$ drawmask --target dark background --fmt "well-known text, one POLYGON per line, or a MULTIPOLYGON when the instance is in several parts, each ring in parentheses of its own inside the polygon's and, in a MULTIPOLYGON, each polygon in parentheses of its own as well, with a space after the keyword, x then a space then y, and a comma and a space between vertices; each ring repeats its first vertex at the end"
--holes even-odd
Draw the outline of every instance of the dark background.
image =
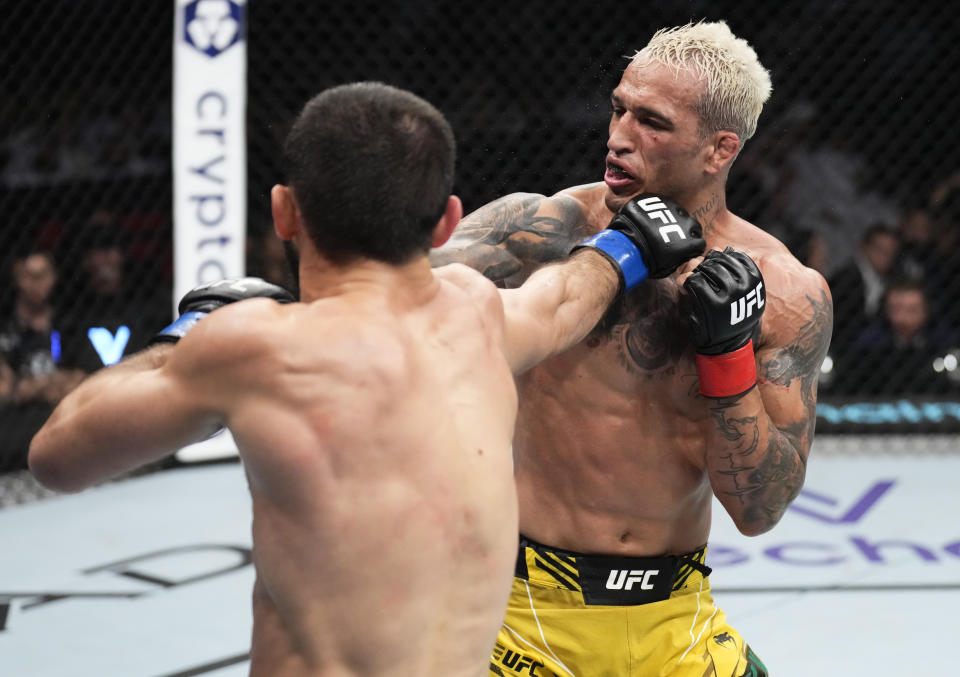
MULTIPOLYGON (((958 382, 929 368, 932 357, 947 355, 960 329, 957 202, 960 101, 960 14, 948 3, 907 3, 890 0, 752 2, 467 2, 416 0, 407 2, 251 0, 248 11, 249 270, 271 277, 269 187, 282 179, 277 166, 278 148, 292 118, 308 98, 327 86, 358 80, 378 80, 409 89, 431 101, 449 117, 459 142, 457 191, 469 211, 514 190, 546 193, 602 178, 609 95, 629 57, 660 27, 701 19, 722 19, 752 44, 773 77, 773 95, 730 178, 730 209, 779 236, 805 259, 805 238, 814 233, 827 251, 821 270, 830 278, 848 264, 862 234, 879 223, 895 231, 903 246, 891 277, 907 271, 926 285, 931 325, 937 333, 913 368, 896 370, 887 347, 837 340, 831 352, 834 368, 821 382, 824 397, 957 396, 958 382), (909 239, 904 223, 915 216, 936 222, 920 245, 909 239), (910 251, 921 251, 912 268, 901 266, 910 251)), ((92 244, 113 238, 125 257, 125 291, 96 309, 144 319, 168 313, 171 303, 171 102, 173 3, 169 1, 36 0, 0 3, 0 276, 0 311, 8 315, 15 301, 10 266, 17 254, 40 247, 54 251, 59 276, 54 300, 62 318, 88 311, 81 261, 92 244)))

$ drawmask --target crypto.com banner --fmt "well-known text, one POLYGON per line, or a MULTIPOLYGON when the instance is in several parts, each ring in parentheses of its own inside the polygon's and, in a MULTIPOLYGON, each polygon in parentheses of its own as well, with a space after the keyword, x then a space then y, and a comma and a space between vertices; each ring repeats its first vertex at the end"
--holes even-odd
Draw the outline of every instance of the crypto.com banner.
POLYGON ((246 102, 246 0, 175 0, 173 115, 174 283, 175 303, 188 291, 199 284, 244 274, 244 247, 246 212, 245 112, 246 102))

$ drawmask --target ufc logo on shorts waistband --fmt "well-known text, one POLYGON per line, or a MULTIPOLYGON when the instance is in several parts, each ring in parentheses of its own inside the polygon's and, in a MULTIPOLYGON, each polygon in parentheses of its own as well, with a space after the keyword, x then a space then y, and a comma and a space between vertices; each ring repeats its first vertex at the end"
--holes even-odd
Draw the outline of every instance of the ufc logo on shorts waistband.
POLYGON ((686 239, 684 232, 677 223, 676 217, 672 213, 660 199, 656 197, 651 197, 638 201, 639 205, 650 218, 659 220, 665 224, 658 229, 661 237, 665 243, 669 243, 671 233, 675 233, 679 239, 686 239))
POLYGON ((765 302, 763 290, 763 283, 759 282, 755 289, 750 290, 745 296, 731 303, 731 315, 730 324, 735 325, 752 316, 754 309, 758 310, 764 306, 765 302))
POLYGON ((649 570, 622 570, 614 569, 610 571, 606 584, 606 588, 610 590, 632 590, 635 583, 639 583, 642 590, 649 590, 654 589, 654 585, 650 581, 651 578, 659 574, 659 570, 655 569, 649 570))

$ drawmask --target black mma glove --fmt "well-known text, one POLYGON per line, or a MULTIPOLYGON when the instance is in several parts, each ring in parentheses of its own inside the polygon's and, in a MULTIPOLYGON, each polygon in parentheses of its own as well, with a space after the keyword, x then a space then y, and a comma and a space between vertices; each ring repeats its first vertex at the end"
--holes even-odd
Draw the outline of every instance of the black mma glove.
POLYGON ((697 352, 697 367, 700 380, 700 393, 709 397, 727 397, 739 395, 751 389, 757 382, 756 367, 751 338, 760 323, 765 304, 765 289, 761 272, 753 260, 744 253, 728 247, 722 252, 711 250, 684 283, 686 292, 685 313, 690 323, 697 352))
POLYGON ((280 303, 290 303, 295 301, 293 295, 285 289, 256 277, 245 277, 223 280, 199 286, 184 295, 178 306, 179 318, 152 338, 150 344, 165 342, 176 342, 186 334, 198 321, 217 308, 241 300, 260 297, 273 299, 280 303))
POLYGON ((617 268, 620 278, 620 291, 629 290, 648 278, 664 278, 686 261, 702 254, 705 247, 700 224, 679 205, 653 194, 643 194, 633 198, 620 209, 606 228, 580 243, 573 248, 591 247, 603 254, 617 268))

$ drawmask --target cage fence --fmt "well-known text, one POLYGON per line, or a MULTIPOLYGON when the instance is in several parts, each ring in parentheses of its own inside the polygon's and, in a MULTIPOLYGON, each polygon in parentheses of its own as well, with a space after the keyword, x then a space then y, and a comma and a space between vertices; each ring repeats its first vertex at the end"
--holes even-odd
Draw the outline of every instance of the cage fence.
MULTIPOLYGON (((773 77, 773 96, 730 173, 728 201, 731 210, 781 238, 807 264, 820 270, 830 283, 836 307, 834 341, 820 381, 822 439, 828 454, 874 448, 893 453, 954 452, 960 417, 949 405, 960 396, 960 242, 960 137, 949 132, 960 115, 960 15, 947 3, 908 4, 886 0, 787 2, 573 3, 418 0, 400 3, 249 0, 247 30, 248 271, 286 283, 270 221, 269 188, 283 179, 278 159, 283 136, 304 102, 325 87, 357 80, 376 80, 413 90, 448 115, 458 140, 457 191, 469 211, 512 191, 549 193, 602 178, 610 93, 630 56, 660 27, 721 18, 752 44, 773 77)), ((0 373, 0 389, 21 377, 71 371, 86 374, 103 366, 87 329, 129 327, 125 352, 137 350, 169 317, 172 300, 171 155, 172 1, 133 5, 105 0, 7 2, 0 32, 1 83, 7 95, 0 100, 0 275, 0 353, 8 367, 0 373), (53 273, 54 333, 37 339, 50 358, 38 359, 15 319, 24 261, 36 252, 49 252, 53 273)), ((21 470, 28 437, 72 380, 51 376, 43 398, 0 397, 0 469, 21 470)), ((30 494, 30 482, 20 471, 11 477, 30 494)))

